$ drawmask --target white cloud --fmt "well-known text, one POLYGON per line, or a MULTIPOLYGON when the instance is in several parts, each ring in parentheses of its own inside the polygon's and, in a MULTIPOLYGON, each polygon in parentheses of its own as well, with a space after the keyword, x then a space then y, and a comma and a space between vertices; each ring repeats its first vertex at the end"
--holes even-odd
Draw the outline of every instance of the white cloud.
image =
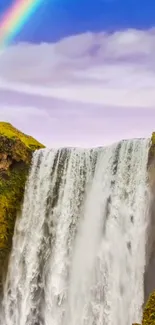
POLYGON ((155 45, 155 29, 143 31, 135 30, 118 31, 112 34, 100 33, 87 33, 66 38, 57 43, 36 45, 32 44, 20 44, 9 48, 0 55, 0 98, 1 102, 0 119, 10 120, 19 127, 20 122, 25 132, 28 128, 32 134, 33 129, 37 130, 33 136, 41 135, 41 139, 46 140, 54 131, 53 140, 59 144, 63 141, 67 144, 80 144, 89 142, 99 144, 105 143, 129 136, 149 136, 152 130, 155 116, 155 65, 154 61, 155 45), (107 111, 112 109, 112 115, 107 117, 107 111), (113 125, 114 135, 111 135, 110 125, 113 125), (122 114, 122 110, 126 112, 127 118, 122 114), (122 128, 122 123, 127 126, 122 128), (140 115, 134 116, 135 112, 140 115), (10 111, 5 108, 9 107, 10 111))

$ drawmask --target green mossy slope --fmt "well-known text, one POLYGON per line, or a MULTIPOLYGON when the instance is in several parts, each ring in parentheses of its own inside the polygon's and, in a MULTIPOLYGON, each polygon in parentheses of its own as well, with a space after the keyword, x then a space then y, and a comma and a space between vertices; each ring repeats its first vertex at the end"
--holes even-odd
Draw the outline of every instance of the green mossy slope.
POLYGON ((17 213, 20 208, 23 197, 24 189, 26 180, 31 162, 32 155, 33 151, 45 147, 30 136, 26 135, 15 128, 9 123, 0 122, 0 281, 1 283, 2 266, 4 265, 12 244, 12 236, 13 234, 15 221, 17 213))
POLYGON ((0 122, 0 154, 1 152, 13 155, 13 158, 19 161, 21 160, 29 163, 31 158, 30 152, 31 153, 37 149, 45 147, 42 144, 37 141, 32 137, 25 134, 21 132, 15 128, 9 123, 4 122, 0 122))
POLYGON ((155 325, 155 292, 153 292, 150 296, 148 300, 144 309, 142 324, 143 325, 155 325))

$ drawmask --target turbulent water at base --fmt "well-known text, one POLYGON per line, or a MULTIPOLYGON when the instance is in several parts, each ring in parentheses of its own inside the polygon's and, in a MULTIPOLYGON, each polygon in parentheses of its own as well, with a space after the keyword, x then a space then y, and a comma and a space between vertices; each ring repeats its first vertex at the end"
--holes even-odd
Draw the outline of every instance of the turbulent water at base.
POLYGON ((7 277, 4 286, 4 294, 1 315, 1 325, 130 325, 134 322, 140 322, 144 297, 144 281, 146 233, 148 214, 147 165, 149 140, 132 140, 130 141, 123 141, 110 147, 90 150, 78 149, 41 150, 34 153, 32 166, 25 192, 24 202, 21 216, 17 218, 7 277))

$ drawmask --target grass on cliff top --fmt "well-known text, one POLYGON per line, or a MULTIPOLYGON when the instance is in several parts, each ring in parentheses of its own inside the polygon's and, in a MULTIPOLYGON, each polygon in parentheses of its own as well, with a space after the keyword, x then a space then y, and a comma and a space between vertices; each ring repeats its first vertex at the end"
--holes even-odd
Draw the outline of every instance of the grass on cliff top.
POLYGON ((27 148, 31 149, 35 149, 44 148, 45 146, 40 143, 32 137, 25 134, 18 130, 9 123, 5 122, 0 122, 0 136, 4 136, 11 139, 19 139, 25 144, 27 148))

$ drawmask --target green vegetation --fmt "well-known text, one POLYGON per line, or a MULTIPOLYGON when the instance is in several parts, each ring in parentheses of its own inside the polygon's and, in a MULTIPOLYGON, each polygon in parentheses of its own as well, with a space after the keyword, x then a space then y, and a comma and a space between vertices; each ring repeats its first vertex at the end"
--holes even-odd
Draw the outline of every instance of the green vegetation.
POLYGON ((155 132, 152 133, 151 141, 154 146, 155 144, 155 132))
POLYGON ((4 253, 3 249, 8 250, 6 249, 10 249, 11 245, 11 241, 14 228, 14 226, 16 215, 18 210, 20 210, 20 206, 22 201, 25 185, 26 179, 28 172, 28 165, 24 165, 24 164, 20 166, 17 164, 14 169, 10 170, 7 171, 7 174, 0 175, 0 257, 4 255, 4 253))
POLYGON ((1 265, 3 265, 10 249, 12 244, 12 238, 16 216, 21 206, 25 185, 26 180, 31 162, 32 155, 33 151, 45 147, 30 136, 26 135, 15 128, 9 123, 0 122, 0 278, 2 272, 1 265))
POLYGON ((153 292, 150 296, 148 300, 144 309, 142 324, 143 325, 155 325, 155 292, 153 292))
POLYGON ((11 155, 11 157, 17 161, 23 160, 28 163, 30 162, 31 157, 31 153, 35 150, 41 148, 45 147, 44 146, 33 138, 33 137, 26 135, 23 133, 19 131, 10 124, 11 123, 0 122, 0 153, 5 153, 11 155))
POLYGON ((154 167, 155 163, 154 165, 155 157, 155 132, 153 132, 152 135, 151 140, 150 147, 148 155, 148 160, 147 167, 149 171, 153 169, 154 171, 154 167))
POLYGON ((0 136, 4 136, 10 139, 16 140, 17 139, 21 141, 26 147, 32 150, 34 150, 38 148, 43 148, 44 146, 32 137, 21 132, 15 128, 9 123, 4 122, 0 122, 0 136))

